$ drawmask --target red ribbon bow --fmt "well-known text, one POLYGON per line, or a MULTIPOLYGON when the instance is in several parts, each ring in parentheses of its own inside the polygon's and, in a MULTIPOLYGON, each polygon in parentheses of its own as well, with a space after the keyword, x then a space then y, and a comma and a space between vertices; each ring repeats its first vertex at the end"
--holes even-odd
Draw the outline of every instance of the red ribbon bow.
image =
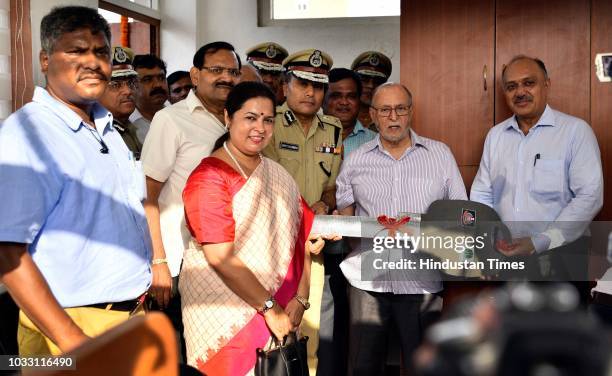
POLYGON ((411 218, 407 216, 399 218, 388 217, 385 215, 381 215, 377 217, 378 223, 382 225, 388 232, 389 236, 394 237, 397 230, 402 226, 408 223, 411 218))

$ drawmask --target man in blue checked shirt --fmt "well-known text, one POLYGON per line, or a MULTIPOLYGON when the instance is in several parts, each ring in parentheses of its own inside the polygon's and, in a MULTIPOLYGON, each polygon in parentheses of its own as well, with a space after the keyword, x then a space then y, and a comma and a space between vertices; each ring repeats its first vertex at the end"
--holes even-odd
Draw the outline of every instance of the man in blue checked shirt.
POLYGON ((329 86, 325 96, 324 107, 324 113, 338 118, 342 123, 343 157, 345 158, 353 151, 363 144, 375 138, 376 132, 364 127, 358 119, 360 107, 360 99, 362 91, 362 85, 359 76, 355 72, 345 68, 333 68, 329 74, 329 86))
MULTIPOLYGON (((321 308, 321 325, 319 331, 320 340, 319 347, 319 359, 317 374, 321 376, 329 375, 346 374, 348 330, 349 313, 348 309, 347 282, 339 267, 345 256, 350 250, 347 243, 343 240, 326 244, 324 263, 325 267, 325 278, 321 308)), ((358 118, 361 103, 362 85, 359 75, 353 71, 345 68, 333 68, 329 74, 329 86, 324 99, 324 113, 338 118, 342 125, 343 155, 345 159, 360 146, 376 137, 376 133, 362 125, 358 118)))
POLYGON ((112 115, 96 102, 104 92, 110 77, 110 30, 106 21, 93 9, 82 7, 57 7, 43 18, 41 25, 41 45, 40 62, 47 83, 45 88, 36 87, 32 101, 8 118, 0 128, 0 196, 2 211, 0 218, 0 279, 21 309, 18 332, 20 356, 41 356, 66 352, 86 340, 128 319, 130 315, 141 311, 144 294, 151 282, 150 257, 150 239, 141 201, 144 197, 143 175, 118 132, 112 126, 112 115))
MULTIPOLYGON (((585 121, 553 109, 546 103, 551 84, 544 63, 538 59, 520 55, 514 58, 507 64, 502 72, 502 83, 506 101, 514 115, 491 129, 486 139, 480 167, 471 189, 471 199, 492 206, 512 230, 514 239, 498 249, 508 256, 546 255, 552 248, 551 256, 573 247, 572 243, 579 242, 589 224, 603 205, 603 179, 599 148, 594 132, 585 121)), ((563 278, 582 278, 567 269, 563 278)), ((575 248, 584 255, 584 245, 574 244, 575 248)), ((551 276, 560 271, 550 270, 551 276)))

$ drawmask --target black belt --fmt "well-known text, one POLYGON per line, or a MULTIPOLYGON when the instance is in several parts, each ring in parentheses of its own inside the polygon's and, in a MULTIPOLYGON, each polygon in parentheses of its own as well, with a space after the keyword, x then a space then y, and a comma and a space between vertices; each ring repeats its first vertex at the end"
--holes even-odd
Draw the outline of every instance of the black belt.
POLYGON ((597 291, 593 291, 593 302, 599 304, 603 305, 612 306, 612 295, 611 295, 597 291))
POLYGON ((142 297, 137 298, 120 302, 110 303, 100 303, 88 305, 86 307, 96 308, 108 310, 133 312, 142 302, 142 297))

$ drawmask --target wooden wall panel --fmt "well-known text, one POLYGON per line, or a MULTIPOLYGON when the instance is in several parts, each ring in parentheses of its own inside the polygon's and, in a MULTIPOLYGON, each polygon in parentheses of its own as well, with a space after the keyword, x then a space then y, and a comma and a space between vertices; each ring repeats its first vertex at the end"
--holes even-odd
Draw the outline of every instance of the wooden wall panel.
POLYGON ((12 103, 14 112, 27 103, 31 101, 34 92, 32 61, 32 40, 30 16, 30 0, 10 0, 10 7, 11 50, 11 71, 12 103))
POLYGON ((493 0, 407 0, 402 2, 402 10, 400 31, 401 59, 400 80, 413 92, 415 111, 413 126, 417 133, 443 142, 450 146, 460 167, 479 165, 485 136, 493 123, 493 102, 494 24, 495 11, 493 0), (483 70, 486 64, 488 76, 483 80, 483 70))
POLYGON ((591 39, 590 65, 589 69, 591 88, 591 125, 598 139, 603 164, 604 184, 605 193, 604 198, 604 206, 597 219, 611 221, 612 217, 612 83, 601 83, 596 77, 593 66, 595 55, 599 53, 612 52, 612 1, 606 0, 592 0, 591 39))
POLYGON ((549 101, 550 105, 559 110, 581 118, 588 122, 590 118, 590 74, 591 70, 590 49, 590 0, 496 0, 496 77, 498 78, 495 114, 496 123, 508 118, 511 114, 505 102, 501 85, 501 72, 503 65, 516 55, 523 54, 540 58, 546 64, 551 82, 549 101))
POLYGON ((480 165, 461 165, 463 166, 459 166, 459 169, 464 181, 468 196, 470 192, 471 186, 477 173, 479 166, 480 165))

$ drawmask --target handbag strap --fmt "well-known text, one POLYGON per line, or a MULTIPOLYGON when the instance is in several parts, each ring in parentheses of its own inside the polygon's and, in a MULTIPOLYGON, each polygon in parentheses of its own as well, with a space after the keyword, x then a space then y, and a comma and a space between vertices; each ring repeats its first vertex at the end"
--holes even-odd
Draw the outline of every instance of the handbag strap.
MULTIPOLYGON (((285 364, 286 374, 289 375, 290 375, 290 373, 288 361, 286 357, 285 351, 285 347, 284 343, 281 343, 279 350, 280 353, 283 360, 284 366, 285 364)), ((285 340, 282 341, 285 342, 285 340)))
MULTIPOLYGON (((297 339, 297 334, 295 334, 295 341, 296 351, 296 355, 301 365, 304 362, 308 360, 303 360, 301 357, 301 352, 299 346, 299 339, 297 339)), ((302 373, 302 376, 309 376, 307 375, 303 375, 302 373)))
MULTIPOLYGON (((289 364, 284 350, 288 345, 292 345, 296 348, 295 350, 298 360, 301 364, 305 361, 301 357, 301 353, 299 347, 299 341, 297 337, 297 332, 291 332, 286 336, 284 337, 282 341, 279 341, 273 336, 275 342, 278 346, 280 348, 279 351, 283 360, 286 369, 287 375, 290 375, 289 364), (291 340, 289 344, 287 342, 291 340)), ((303 376, 309 376, 307 375, 302 375, 303 376)))

